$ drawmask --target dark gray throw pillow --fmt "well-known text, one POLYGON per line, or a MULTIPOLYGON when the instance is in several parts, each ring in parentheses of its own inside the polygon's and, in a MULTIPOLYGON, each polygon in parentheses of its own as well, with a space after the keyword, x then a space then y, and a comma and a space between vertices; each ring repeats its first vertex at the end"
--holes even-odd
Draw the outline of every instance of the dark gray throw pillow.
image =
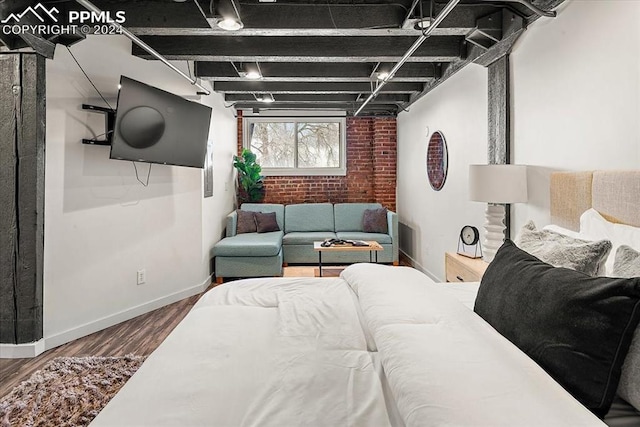
POLYGON ((376 209, 365 209, 363 216, 363 231, 371 233, 388 233, 387 208, 378 208, 376 209))
POLYGON ((499 250, 483 276, 474 309, 484 319, 537 363, 581 403, 602 419, 608 412, 617 389, 622 367, 635 329, 640 319, 640 278, 620 278, 592 277, 568 268, 555 268, 520 249, 508 239, 499 250))
POLYGON ((255 212, 255 219, 258 233, 263 233, 267 232, 280 231, 276 218, 276 212, 267 213, 255 212))
POLYGON ((237 224, 236 233, 241 234, 255 232, 257 231, 256 223, 255 218, 255 212, 238 209, 236 210, 237 214, 237 224))

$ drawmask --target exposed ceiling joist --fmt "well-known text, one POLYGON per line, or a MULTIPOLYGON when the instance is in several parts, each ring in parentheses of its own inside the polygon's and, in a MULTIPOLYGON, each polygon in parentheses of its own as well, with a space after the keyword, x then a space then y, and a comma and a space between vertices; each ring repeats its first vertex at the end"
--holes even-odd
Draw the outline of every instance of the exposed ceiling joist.
MULTIPOLYGON (((378 70, 389 70, 394 64, 384 63, 379 65, 372 63, 342 63, 338 65, 329 63, 279 62, 264 62, 259 64, 262 80, 267 81, 325 81, 369 81, 376 66, 378 70)), ((195 75, 201 78, 216 81, 246 81, 245 77, 240 77, 238 70, 242 71, 246 68, 257 68, 256 63, 252 61, 244 63, 218 62, 203 62, 197 61, 195 65, 195 75)), ((440 65, 433 63, 410 63, 403 67, 396 75, 395 81, 421 81, 426 82, 440 75, 440 65)))
MULTIPOLYGON (((142 36, 142 40, 168 59, 180 60, 189 59, 215 61, 232 61, 245 62, 249 61, 272 62, 396 62, 415 40, 415 37, 396 37, 392 38, 364 37, 327 38, 323 37, 247 37, 235 38, 230 36, 210 37, 187 36, 183 37, 171 36, 142 36)), ((464 37, 432 37, 421 46, 411 58, 411 62, 446 62, 455 60, 464 54, 464 37)), ((146 52, 134 46, 133 55, 147 57, 146 52)))
MULTIPOLYGON (((251 81, 244 81, 242 82, 213 82, 213 89, 218 92, 226 93, 259 92, 284 93, 368 93, 372 90, 370 83, 354 82, 331 82, 327 83, 291 82, 273 82, 251 81)), ((423 84, 418 82, 398 82, 392 81, 386 85, 383 92, 390 93, 402 93, 419 92, 423 90, 423 84)))
MULTIPOLYGON (((340 103, 357 102, 360 94, 278 94, 277 99, 278 102, 313 102, 340 103)), ((392 104, 409 102, 410 98, 409 94, 380 94, 374 101, 374 103, 392 103, 392 104)), ((238 94, 225 94, 225 101, 229 102, 250 101, 255 101, 255 97, 253 93, 242 93, 238 94)))
MULTIPOLYGON (((385 71, 390 71, 421 35, 415 24, 436 17, 449 3, 445 0, 278 0, 274 4, 255 0, 235 0, 243 26, 240 31, 230 32, 216 27, 225 0, 189 0, 184 2, 165 0, 92 0, 101 10, 126 12, 126 27, 166 59, 194 61, 195 78, 212 81, 212 86, 237 108, 262 109, 322 109, 356 111, 378 86, 385 71), (256 99, 263 93, 271 93, 276 100, 268 105, 256 99), (248 80, 248 70, 254 64, 260 73, 259 80, 248 80)), ((363 114, 397 114, 469 63, 488 63, 509 49, 519 34, 538 17, 533 11, 537 7, 547 12, 564 0, 461 0, 437 26, 431 35, 396 73, 364 109, 363 114)), ((4 41, 10 49, 28 45, 23 39, 15 38, 4 41)), ((63 12, 79 6, 74 2, 54 1, 63 12)), ((139 57, 153 59, 148 53, 134 45, 132 52, 139 57)), ((16 0, 13 12, 21 11, 28 0, 16 0)), ((35 39, 30 41, 46 48, 50 55, 51 47, 35 39)))

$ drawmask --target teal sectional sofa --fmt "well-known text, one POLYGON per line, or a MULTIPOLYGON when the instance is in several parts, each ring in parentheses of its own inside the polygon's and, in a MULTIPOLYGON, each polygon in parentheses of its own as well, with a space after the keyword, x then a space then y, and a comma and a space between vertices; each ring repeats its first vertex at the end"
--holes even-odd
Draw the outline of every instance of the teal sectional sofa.
MULTIPOLYGON (((317 264, 318 254, 313 248, 313 242, 330 238, 377 241, 384 249, 378 253, 378 262, 398 264, 398 221, 396 212, 387 211, 387 221, 388 233, 368 233, 363 231, 363 217, 365 209, 375 209, 383 207, 377 203, 315 203, 284 205, 278 204, 258 204, 244 203, 240 209, 257 212, 276 212, 276 218, 280 231, 261 233, 236 234, 237 214, 235 210, 227 216, 226 236, 214 246, 215 274, 219 284, 226 277, 246 277, 281 276, 283 265, 290 264, 317 264)), ((335 252, 323 254, 323 263, 346 264, 369 261, 369 252, 335 252)))

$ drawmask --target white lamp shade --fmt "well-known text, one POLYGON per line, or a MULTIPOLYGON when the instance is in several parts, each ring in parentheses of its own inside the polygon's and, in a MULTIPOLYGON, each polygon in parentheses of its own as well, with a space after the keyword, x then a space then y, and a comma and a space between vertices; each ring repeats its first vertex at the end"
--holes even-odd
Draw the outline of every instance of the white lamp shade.
POLYGON ((526 166, 522 165, 512 165, 469 165, 469 200, 490 203, 522 203, 527 201, 527 179, 526 166))

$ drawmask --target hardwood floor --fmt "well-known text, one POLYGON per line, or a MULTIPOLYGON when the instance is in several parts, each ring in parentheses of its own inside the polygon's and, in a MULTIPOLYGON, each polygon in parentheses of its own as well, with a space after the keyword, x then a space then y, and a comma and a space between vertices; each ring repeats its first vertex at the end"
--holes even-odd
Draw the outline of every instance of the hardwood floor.
POLYGON ((17 385, 41 368, 52 359, 63 356, 120 356, 128 354, 147 355, 157 348, 166 337, 185 316, 201 295, 196 295, 95 333, 47 351, 34 358, 22 359, 0 359, 0 398, 6 395, 17 385))

